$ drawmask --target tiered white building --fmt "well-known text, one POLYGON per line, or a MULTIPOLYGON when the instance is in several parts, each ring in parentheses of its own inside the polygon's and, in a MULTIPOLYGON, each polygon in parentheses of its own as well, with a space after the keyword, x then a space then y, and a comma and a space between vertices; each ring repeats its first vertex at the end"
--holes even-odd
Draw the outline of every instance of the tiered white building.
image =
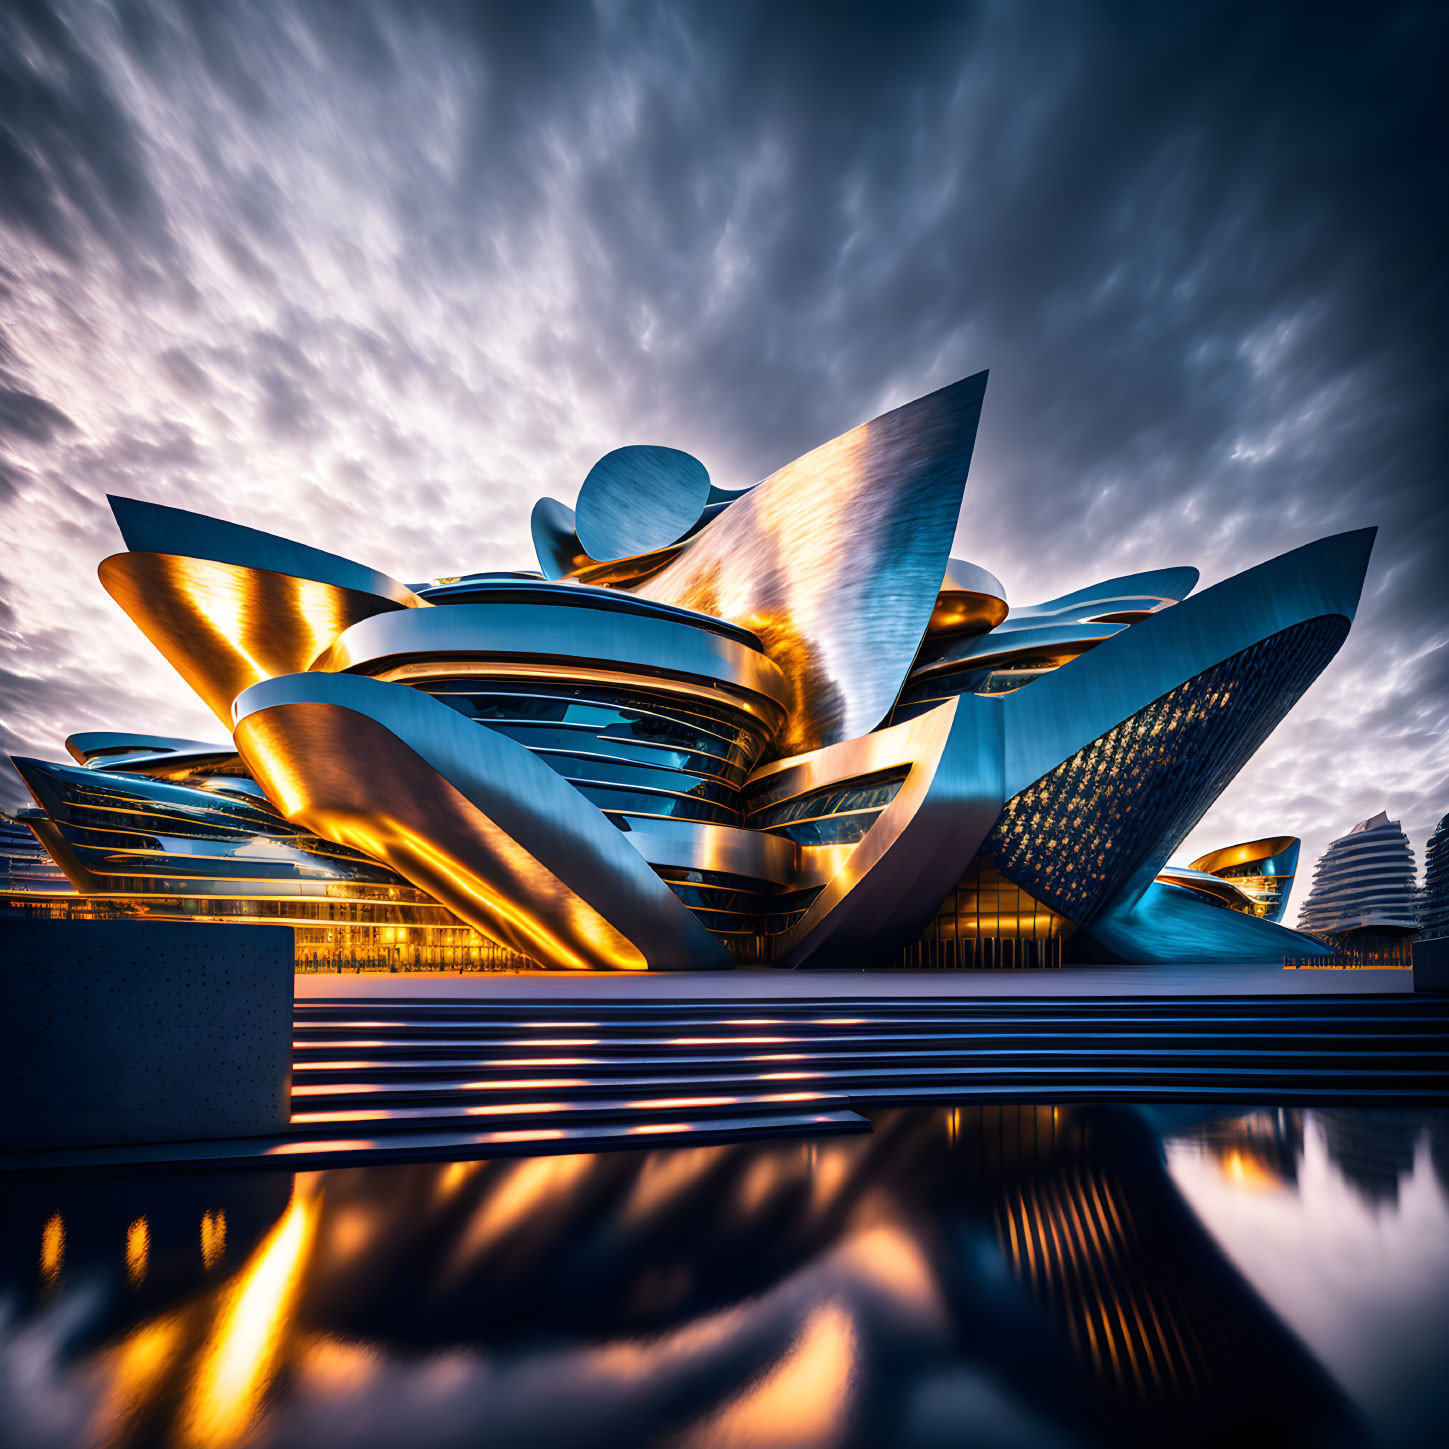
POLYGON ((1354 826, 1348 834, 1332 842, 1315 867, 1312 888, 1299 917, 1299 930, 1338 936, 1348 933, 1388 936, 1410 933, 1416 929, 1416 878, 1414 852, 1398 821, 1391 821, 1385 811, 1354 826))

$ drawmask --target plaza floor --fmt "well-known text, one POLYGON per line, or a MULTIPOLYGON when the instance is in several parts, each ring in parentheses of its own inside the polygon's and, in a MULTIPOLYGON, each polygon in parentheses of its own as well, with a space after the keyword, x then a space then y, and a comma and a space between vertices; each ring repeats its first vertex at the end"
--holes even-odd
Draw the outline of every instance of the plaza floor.
POLYGON ((788 1000, 796 998, 1069 998, 1131 996, 1408 994, 1413 991, 1413 973, 1407 970, 1323 969, 1288 970, 1270 966, 1128 966, 1035 971, 957 972, 782 971, 565 973, 557 972, 337 972, 297 973, 296 998, 351 998, 523 1000, 788 1000))

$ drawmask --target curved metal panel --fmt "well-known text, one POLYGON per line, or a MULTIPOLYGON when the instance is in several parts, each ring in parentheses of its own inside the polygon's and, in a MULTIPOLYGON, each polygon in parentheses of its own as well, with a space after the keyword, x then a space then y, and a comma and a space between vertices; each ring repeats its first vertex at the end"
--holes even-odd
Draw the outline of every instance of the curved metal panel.
POLYGON ((965 559, 948 558, 946 569, 927 628, 927 636, 985 632, 1000 625, 1008 616, 1009 610, 1004 587, 996 577, 985 569, 965 559))
POLYGON ((632 677, 636 688, 650 688, 658 675, 698 681, 705 691, 728 691, 739 707, 769 714, 773 725, 788 703, 789 691, 781 671, 764 653, 740 641, 739 635, 714 632, 713 621, 664 618, 630 612, 631 599, 614 609, 611 594, 598 590, 595 598, 522 605, 510 603, 461 605, 375 615, 343 631, 314 669, 379 674, 396 669, 408 669, 407 679, 422 678, 421 661, 510 660, 510 674, 527 675, 529 661, 567 666, 582 684, 605 672, 632 677))
POLYGON ((545 578, 556 581, 592 562, 578 538, 575 526, 575 511, 553 498, 541 497, 534 505, 530 519, 531 537, 540 568, 545 578))
POLYGON ((680 540, 696 523, 710 499, 711 487, 706 467, 689 453, 677 449, 653 445, 632 445, 612 450, 594 464, 580 489, 575 510, 575 527, 580 541, 591 558, 602 561, 622 559, 661 548, 680 540))
POLYGON ((781 750, 797 753, 861 735, 877 726, 891 708, 927 627, 946 569, 988 375, 980 373, 863 424, 790 463, 733 503, 696 535, 666 568, 635 587, 638 594, 732 620, 753 630, 788 677, 792 698, 781 750))
POLYGON ((13 762, 47 819, 33 823, 72 882, 82 894, 292 895, 322 892, 330 883, 400 886, 399 878, 382 864, 306 833, 277 815, 268 801, 231 790, 212 790, 147 777, 18 758, 13 762))
POLYGON ((999 628, 975 637, 951 638, 922 651, 922 658, 912 671, 913 679, 972 663, 983 667, 1036 651, 1084 651, 1129 627, 1122 623, 1071 622, 1048 622, 1007 631, 999 628))
POLYGON ((1207 808, 1336 652, 1355 613, 1376 530, 1367 529, 1322 539, 1257 566, 1134 625, 1025 689, 1003 696, 1006 809, 987 843, 1005 873, 1078 924, 1140 896, 1207 808))
POLYGON ((312 831, 380 859, 491 938, 549 967, 614 969, 726 967, 730 958, 600 812, 524 747, 459 715, 426 694, 355 675, 304 674, 259 683, 238 699, 236 739, 241 753, 282 814, 312 831))
POLYGON ((1199 580, 1199 571, 1193 566, 1171 566, 1108 579, 1050 600, 1016 609, 1013 615, 1023 620, 1039 621, 1046 616, 1064 616, 1083 620, 1117 607, 1148 612, 1186 599, 1199 580))
POLYGON ((1279 836, 1241 843, 1213 851, 1190 862, 1189 870, 1217 875, 1224 871, 1248 865, 1265 875, 1280 874, 1290 876, 1295 875, 1301 841, 1295 836, 1279 836))
POLYGON ((194 512, 117 496, 107 497, 128 550, 133 553, 174 555, 310 580, 350 592, 376 595, 404 607, 416 607, 420 602, 409 588, 388 575, 342 557, 282 537, 194 512))
POLYGON ((1167 865, 1158 872, 1157 882, 1195 890, 1226 909, 1253 912, 1254 900, 1231 881, 1201 870, 1167 865))
POLYGON ((1353 620, 1376 531, 1371 528, 1332 536, 1298 548, 1228 579, 1117 634, 1025 689, 1001 697, 1006 711, 1006 794, 1010 799, 1091 742, 1189 680, 1278 633, 1309 620, 1331 616, 1353 620))
POLYGON ((70 735, 65 742, 66 750, 78 764, 89 765, 96 760, 115 756, 154 757, 170 754, 193 755, 224 755, 233 753, 231 745, 152 735, 110 731, 86 731, 70 735))
POLYGON ((102 562, 97 573, 104 588, 229 729, 232 702, 241 691, 261 680, 306 670, 340 633, 361 620, 385 612, 416 612, 391 597, 352 590, 330 583, 228 562, 146 552, 114 555, 102 562))
POLYGON ((1170 966, 1203 964, 1281 964, 1285 958, 1315 958, 1330 955, 1333 949, 1314 938, 1242 911, 1225 909, 1206 900, 1197 892, 1170 884, 1152 883, 1136 901, 1120 900, 1082 929, 1082 934, 1106 954, 1122 963, 1170 966))
POLYGON ((899 766, 910 767, 903 784, 855 846, 802 848, 802 879, 824 879, 824 887, 799 922, 782 936, 776 961, 778 966, 863 964, 884 959, 917 938, 934 916, 943 898, 958 882, 997 818, 1001 807, 1001 712, 994 701, 963 695, 905 723, 762 769, 751 782, 769 782, 773 792, 804 793, 835 781, 872 775, 899 766))
POLYGON ((785 886, 796 884, 800 852, 793 842, 778 835, 711 823, 658 819, 650 817, 625 817, 630 827, 623 837, 649 864, 715 872, 785 886))

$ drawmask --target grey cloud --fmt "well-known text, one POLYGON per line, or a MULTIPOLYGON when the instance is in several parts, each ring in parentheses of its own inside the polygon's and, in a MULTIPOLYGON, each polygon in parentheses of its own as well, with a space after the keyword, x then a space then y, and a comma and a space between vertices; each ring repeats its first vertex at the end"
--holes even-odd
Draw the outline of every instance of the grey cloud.
POLYGON ((19 389, 6 386, 0 374, 0 430, 7 431, 31 442, 47 443, 59 433, 75 431, 75 424, 64 412, 44 399, 19 389))

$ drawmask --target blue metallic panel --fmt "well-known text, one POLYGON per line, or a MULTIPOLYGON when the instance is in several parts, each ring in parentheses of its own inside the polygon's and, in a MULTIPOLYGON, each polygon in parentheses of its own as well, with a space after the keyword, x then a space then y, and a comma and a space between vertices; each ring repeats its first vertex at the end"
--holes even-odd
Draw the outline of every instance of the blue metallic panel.
POLYGON ((1231 964, 1281 964, 1283 960, 1331 956, 1333 948, 1316 939, 1247 913, 1214 906, 1192 890, 1154 882, 1136 900, 1120 900, 1085 927, 1082 934, 1107 955, 1121 962, 1164 965, 1231 964))
POLYGON ((574 519, 578 538, 589 555, 599 561, 616 561, 664 547, 682 538, 695 525, 710 498, 711 487, 707 470, 700 461, 682 450, 652 445, 632 445, 612 450, 596 462, 585 479, 577 499, 574 519))
POLYGON ((111 496, 107 498, 128 550, 135 553, 162 554, 215 562, 310 580, 358 593, 376 594, 404 607, 416 607, 419 601, 409 588, 391 577, 343 557, 271 534, 202 514, 133 499, 111 496))

